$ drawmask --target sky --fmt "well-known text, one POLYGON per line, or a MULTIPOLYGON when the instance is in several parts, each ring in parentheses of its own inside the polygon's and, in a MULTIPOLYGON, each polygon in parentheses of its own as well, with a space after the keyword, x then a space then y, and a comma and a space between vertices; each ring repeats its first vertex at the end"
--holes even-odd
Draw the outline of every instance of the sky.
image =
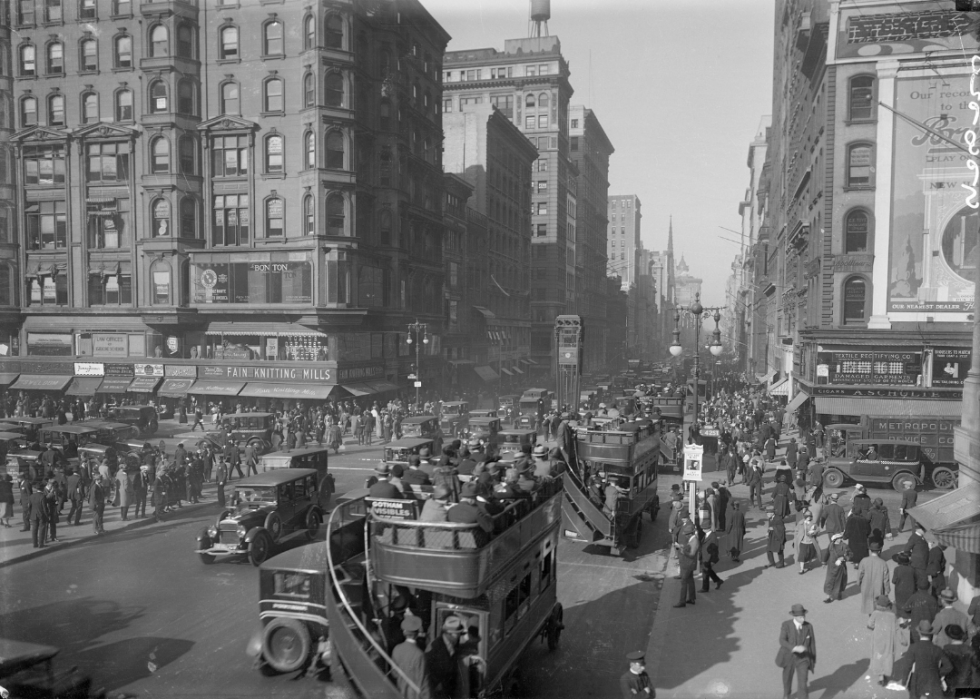
MULTIPOLYGON (((739 237, 721 228, 742 229, 738 206, 749 183, 747 153, 762 116, 771 112, 774 0, 737 0, 721 3, 705 0, 552 0, 549 33, 560 38, 564 57, 571 63, 572 104, 583 104, 594 111, 616 150, 610 159, 609 194, 636 194, 642 202, 642 238, 645 249, 666 250, 669 218, 673 216, 675 256, 684 255, 693 275, 702 278, 704 305, 724 305, 726 281, 740 246, 725 240, 739 237)), ((528 36, 529 0, 420 0, 452 37, 448 50, 492 47, 503 51, 505 39, 528 36)))

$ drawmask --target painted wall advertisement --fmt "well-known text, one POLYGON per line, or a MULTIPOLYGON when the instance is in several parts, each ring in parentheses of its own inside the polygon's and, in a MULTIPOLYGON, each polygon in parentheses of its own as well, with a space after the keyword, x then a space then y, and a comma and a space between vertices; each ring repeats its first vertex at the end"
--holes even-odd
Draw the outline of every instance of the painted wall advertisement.
POLYGON ((967 374, 971 366, 972 352, 971 348, 935 348, 933 352, 932 367, 932 386, 951 386, 962 387, 967 374))
POLYGON ((950 76, 930 75, 896 80, 894 144, 891 235, 889 245, 888 312, 936 315, 970 313, 974 307, 974 282, 978 261, 978 212, 966 206, 962 185, 973 179, 967 165, 970 155, 961 148, 972 121, 968 75, 950 76), (928 132, 910 121, 915 120, 933 131, 928 132))
POLYGON ((851 352, 836 351, 818 352, 818 365, 827 365, 828 383, 849 385, 918 385, 922 372, 922 352, 857 351, 851 352))
POLYGON ((312 265, 306 261, 274 261, 262 262, 237 260, 226 262, 191 263, 192 302, 196 304, 311 304, 313 299, 312 288, 312 265))

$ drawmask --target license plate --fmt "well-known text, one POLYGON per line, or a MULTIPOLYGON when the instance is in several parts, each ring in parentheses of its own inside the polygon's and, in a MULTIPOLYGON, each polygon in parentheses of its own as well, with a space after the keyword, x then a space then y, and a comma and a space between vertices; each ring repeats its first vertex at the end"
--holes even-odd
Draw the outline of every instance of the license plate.
POLYGON ((232 551, 237 549, 237 544, 216 543, 211 547, 214 549, 224 550, 228 551, 232 551))

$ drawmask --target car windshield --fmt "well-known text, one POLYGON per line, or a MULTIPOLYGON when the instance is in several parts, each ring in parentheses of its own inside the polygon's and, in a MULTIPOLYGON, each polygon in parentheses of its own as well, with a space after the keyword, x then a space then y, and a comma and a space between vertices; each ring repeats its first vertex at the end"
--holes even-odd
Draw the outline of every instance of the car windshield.
POLYGON ((276 486, 250 486, 244 487, 236 488, 235 495, 236 501, 239 506, 247 506, 253 504, 267 504, 276 502, 276 486))

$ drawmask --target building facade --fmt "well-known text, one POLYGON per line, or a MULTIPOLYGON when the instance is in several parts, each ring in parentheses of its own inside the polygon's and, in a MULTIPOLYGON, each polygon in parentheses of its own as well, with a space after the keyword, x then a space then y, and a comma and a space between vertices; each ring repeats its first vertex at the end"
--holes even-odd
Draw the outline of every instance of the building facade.
POLYGON ((623 288, 627 290, 637 282, 637 278, 641 271, 641 253, 643 249, 641 238, 641 203, 637 195, 609 195, 608 200, 607 254, 609 275, 617 275, 622 278, 623 288))
POLYGON ((11 141, 15 127, 14 99, 13 42, 11 4, 0 0, 0 357, 16 354, 19 350, 20 340, 18 331, 21 321, 20 306, 22 269, 20 265, 16 197, 17 174, 15 168, 14 152, 11 141))

